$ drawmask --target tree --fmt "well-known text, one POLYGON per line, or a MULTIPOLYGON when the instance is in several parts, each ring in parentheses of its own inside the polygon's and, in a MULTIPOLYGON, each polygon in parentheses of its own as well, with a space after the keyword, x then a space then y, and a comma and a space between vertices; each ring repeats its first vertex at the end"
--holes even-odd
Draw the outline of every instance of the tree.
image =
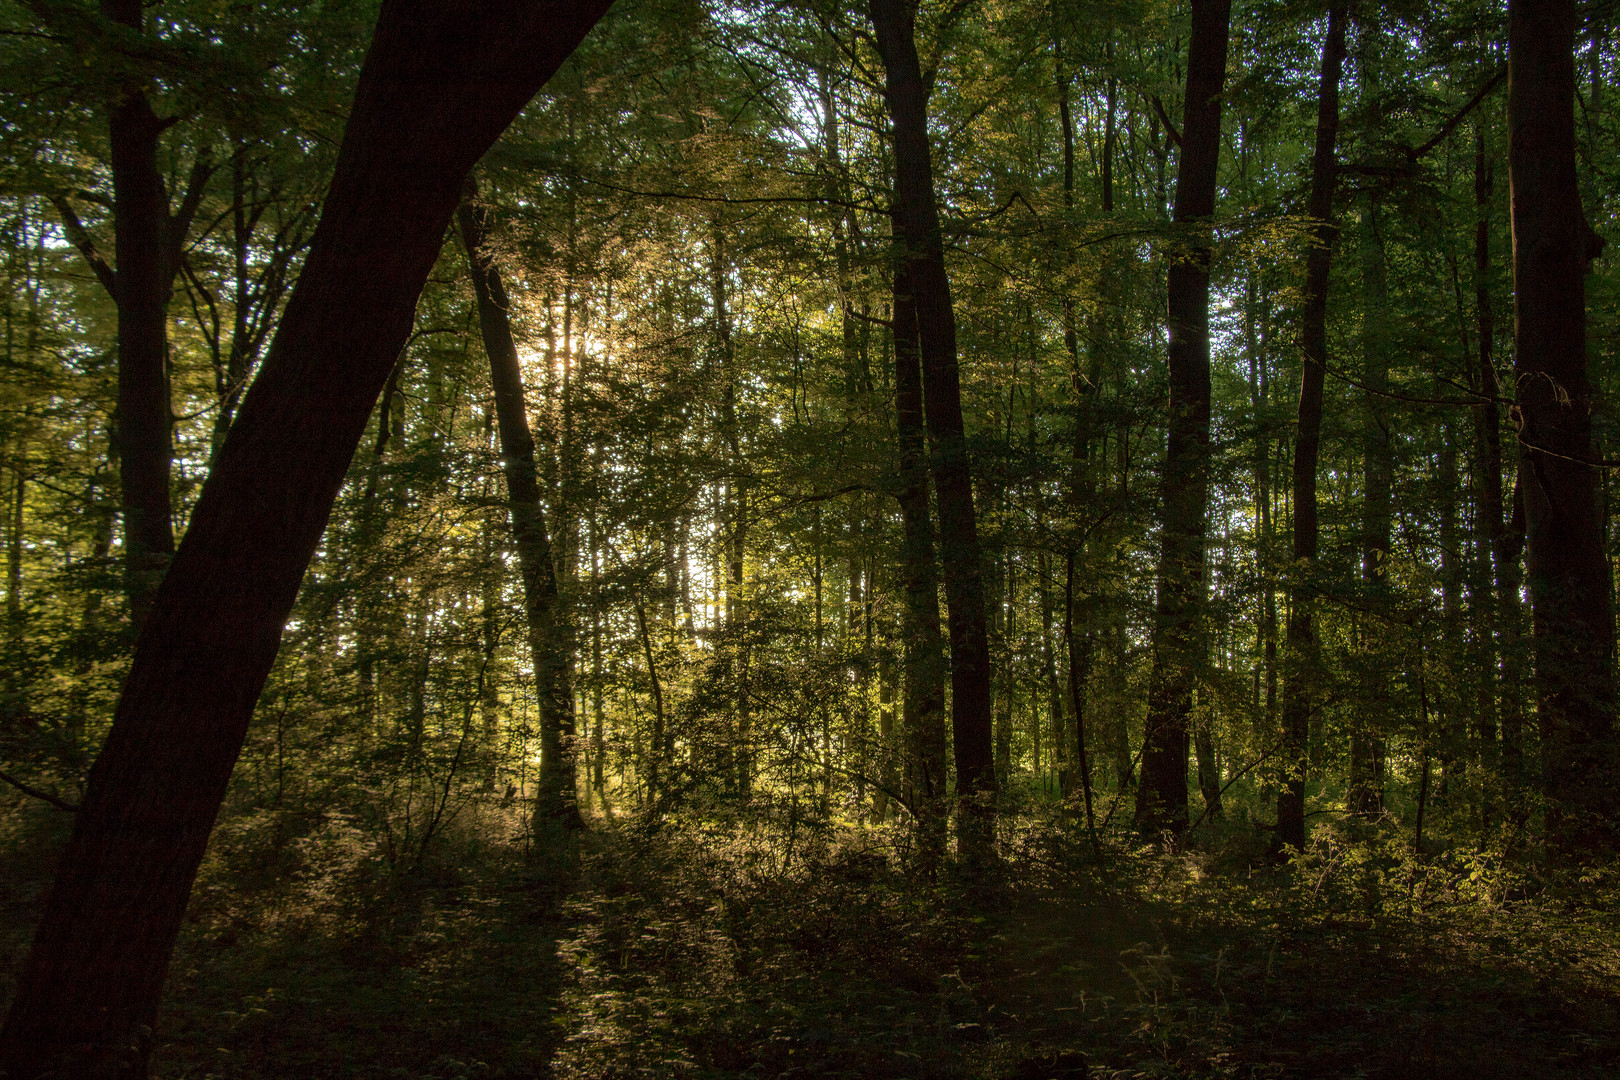
POLYGON ((1610 578, 1598 492, 1599 468, 1591 434, 1597 394, 1586 369, 1585 272, 1603 245, 1584 218, 1576 174, 1574 34, 1578 19, 1572 0, 1515 0, 1509 6, 1509 78, 1508 109, 1515 303, 1515 405, 1527 539, 1526 566, 1534 629, 1535 667, 1549 833, 1567 851, 1612 844, 1616 796, 1614 644, 1610 578))
POLYGON ((559 622, 566 617, 558 601, 557 575, 541 497, 533 436, 530 429, 518 355, 509 320, 510 301, 488 245, 488 208, 476 201, 476 187, 469 182, 467 197, 457 210, 457 224, 466 251, 475 293, 482 337, 490 365, 502 465, 508 492, 508 507, 522 581, 530 650, 535 674, 541 737, 541 774, 535 806, 536 820, 573 829, 582 826, 577 803, 574 702, 570 679, 569 637, 559 622))
POLYGON ((242 404, 141 636, 110 734, 96 762, 0 1041, 0 1063, 15 1076, 35 1076, 64 1068, 79 1075, 144 1076, 161 989, 191 885, 285 622, 374 402, 410 332, 412 310, 440 247, 468 171, 602 15, 606 3, 442 5, 400 0, 383 5, 359 84, 322 219, 261 373, 242 404))
POLYGON ((157 116, 150 99, 152 76, 135 57, 146 24, 141 0, 102 0, 101 15, 127 33, 114 82, 109 109, 110 147, 115 232, 114 265, 105 263, 65 195, 53 199, 68 234, 117 304, 119 348, 117 438, 124 539, 125 589, 135 627, 140 628, 175 549, 171 499, 172 421, 169 378, 168 308, 184 245, 213 169, 206 150, 198 150, 178 209, 171 214, 169 193, 159 166, 160 138, 174 121, 157 116))
POLYGON ((924 407, 933 452, 932 469, 938 502, 941 573, 945 589, 951 653, 952 725, 959 812, 959 844, 972 858, 988 849, 996 787, 992 746, 990 663, 980 550, 962 411, 956 344, 956 324, 934 190, 927 126, 927 87, 915 45, 915 7, 907 0, 872 0, 871 15, 886 73, 885 93, 893 129, 895 164, 894 210, 916 316, 924 407))
POLYGON ((1192 697, 1203 655, 1204 560, 1207 519, 1210 392, 1209 291, 1211 240, 1205 231, 1214 212, 1231 5, 1227 0, 1194 0, 1189 44, 1181 155, 1174 210, 1174 223, 1187 229, 1185 254, 1178 252, 1170 263, 1168 291, 1169 375, 1167 446, 1161 483, 1162 529, 1157 578, 1157 598, 1141 782, 1136 809, 1136 825, 1145 832, 1184 831, 1187 825, 1187 773, 1192 697))
POLYGON ((1283 709, 1285 787, 1278 795, 1277 843, 1302 850, 1305 843, 1305 771, 1309 724, 1312 711, 1310 654, 1314 646, 1312 581, 1319 545, 1317 478, 1328 348, 1326 328, 1329 278, 1338 230, 1334 220, 1333 201, 1337 174, 1335 157, 1339 118, 1338 94, 1345 48, 1344 8, 1329 9, 1327 34, 1322 53, 1317 126, 1307 210, 1313 229, 1307 262, 1301 341, 1303 368, 1293 469, 1293 560, 1287 628, 1288 666, 1283 709))

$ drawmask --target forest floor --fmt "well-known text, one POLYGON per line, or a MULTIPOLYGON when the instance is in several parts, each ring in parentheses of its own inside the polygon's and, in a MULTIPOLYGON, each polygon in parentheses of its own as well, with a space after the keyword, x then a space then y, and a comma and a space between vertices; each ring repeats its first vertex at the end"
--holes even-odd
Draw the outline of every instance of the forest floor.
MULTIPOLYGON (((1610 873, 1546 882, 1494 860, 1463 854, 1402 862, 1374 840, 1326 839, 1288 870, 1262 869, 1247 850, 1114 854, 1098 864, 1070 831, 1052 823, 1007 836, 996 872, 927 882, 905 876, 898 831, 819 830, 714 818, 646 831, 601 827, 565 858, 459 841, 410 874, 368 872, 351 834, 304 853, 296 888, 247 888, 227 836, 204 872, 174 966, 153 1071, 162 1080, 335 1078, 936 1077, 1041 1079, 1076 1076, 1080 1053, 1095 1077, 1611 1077, 1620 1074, 1620 891, 1610 873)), ((6 983, 16 973, 46 875, 44 858, 12 858, 2 884, 6 983)))

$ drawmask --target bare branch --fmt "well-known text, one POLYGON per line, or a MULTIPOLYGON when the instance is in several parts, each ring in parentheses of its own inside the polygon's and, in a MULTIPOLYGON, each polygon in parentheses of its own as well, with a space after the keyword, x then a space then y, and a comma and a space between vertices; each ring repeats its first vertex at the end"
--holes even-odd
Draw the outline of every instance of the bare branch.
POLYGON ((68 240, 78 249, 108 293, 116 300, 118 295, 116 273, 100 254, 72 206, 64 196, 52 195, 50 200, 59 213, 68 240))
POLYGON ((78 805, 66 801, 50 793, 32 787, 18 780, 4 772, 0 770, 0 781, 10 785, 26 795, 41 800, 62 811, 76 813, 79 809, 78 805))

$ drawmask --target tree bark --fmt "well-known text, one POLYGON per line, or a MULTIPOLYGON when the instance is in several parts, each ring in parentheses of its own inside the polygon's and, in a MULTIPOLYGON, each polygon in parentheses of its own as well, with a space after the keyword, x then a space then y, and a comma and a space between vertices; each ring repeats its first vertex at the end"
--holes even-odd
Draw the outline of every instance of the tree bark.
POLYGON ((1318 552, 1317 475, 1327 349, 1326 316, 1332 249, 1339 233, 1333 218, 1333 197, 1336 179, 1335 148, 1339 121, 1338 94, 1345 48, 1344 8, 1335 7, 1329 10, 1329 27, 1322 54, 1318 115, 1308 209, 1314 233, 1307 261, 1301 340, 1303 366, 1292 480, 1294 527, 1289 610, 1285 635, 1287 668, 1283 709, 1283 751, 1284 787, 1278 797, 1275 839, 1279 845, 1302 849, 1305 843, 1304 809, 1306 754, 1310 717, 1314 709, 1311 683, 1315 638, 1313 622, 1315 564, 1318 552))
POLYGON ((1601 246, 1583 216, 1577 181, 1574 120, 1574 34, 1578 17, 1573 0, 1511 0, 1509 7, 1509 158, 1515 294, 1515 406, 1527 533, 1526 570, 1531 600, 1548 835, 1554 844, 1570 852, 1612 842, 1615 804, 1613 717, 1615 697, 1610 576, 1604 553, 1591 417, 1598 400, 1586 370, 1584 271, 1601 246))
POLYGON ((996 793, 993 754, 989 656, 981 559, 961 403, 954 314, 934 191, 926 115, 927 93, 915 45, 915 9, 910 0, 871 0, 871 16, 886 72, 886 98, 892 123, 896 170, 894 208, 916 316, 927 428, 932 445, 933 473, 938 502, 941 560, 951 650, 952 724, 958 801, 958 845, 969 860, 989 852, 996 793))
POLYGON ((440 249, 468 171, 600 17, 608 4, 490 0, 480 4, 385 1, 362 72, 321 223, 261 373, 245 398, 142 632, 107 741, 96 762, 0 1040, 0 1065, 12 1076, 144 1077, 164 977, 193 881, 257 699, 277 652, 280 635, 376 398, 410 332, 415 302, 440 249))
POLYGON ((1142 768, 1135 818, 1138 829, 1147 834, 1184 831, 1188 824, 1187 775, 1193 690, 1203 653, 1202 628, 1206 586, 1203 566, 1209 479, 1210 394, 1209 283, 1211 240, 1205 229, 1214 210, 1220 141, 1221 105, 1228 49, 1231 0, 1193 0, 1180 165, 1173 213, 1174 223, 1187 229, 1186 250, 1173 256, 1168 273, 1168 353, 1169 391, 1167 448, 1161 484, 1161 545, 1157 573, 1157 597, 1142 768))
POLYGON ((537 824, 553 823, 572 830, 582 827, 577 798, 576 731, 567 634, 544 511, 534 441, 529 422, 520 366, 509 318, 509 301, 501 275, 488 248, 488 208, 476 201, 476 186, 469 180, 466 197, 457 210, 458 227, 467 253, 479 314, 480 327, 490 366, 502 466, 508 493, 508 506, 523 588, 526 623, 535 676, 541 756, 534 812, 537 824))

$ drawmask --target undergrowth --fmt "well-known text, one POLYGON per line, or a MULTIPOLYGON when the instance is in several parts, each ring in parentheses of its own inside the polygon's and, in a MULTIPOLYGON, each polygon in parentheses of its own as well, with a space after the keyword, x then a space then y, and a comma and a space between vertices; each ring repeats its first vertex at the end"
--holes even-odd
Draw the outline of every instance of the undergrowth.
MULTIPOLYGON (((914 874, 902 829, 813 826, 758 810, 602 825, 575 844, 534 845, 514 807, 468 812, 425 862, 394 865, 351 822, 335 817, 290 831, 268 818, 226 822, 210 854, 174 967, 153 1075, 168 1080, 300 1078, 731 1077, 1053 1078, 1090 1077, 1610 1077, 1620 1072, 1620 885, 1611 869, 1550 873, 1511 835, 1493 847, 1413 855, 1409 843, 1374 823, 1328 825, 1288 867, 1275 868, 1251 829, 1211 825, 1190 850, 1108 849, 1100 862, 1072 823, 1056 815, 1004 826, 999 863, 970 876, 949 866, 932 880, 914 874)), ((17 970, 32 915, 48 860, 19 858, 6 885, 7 978, 17 970)))

